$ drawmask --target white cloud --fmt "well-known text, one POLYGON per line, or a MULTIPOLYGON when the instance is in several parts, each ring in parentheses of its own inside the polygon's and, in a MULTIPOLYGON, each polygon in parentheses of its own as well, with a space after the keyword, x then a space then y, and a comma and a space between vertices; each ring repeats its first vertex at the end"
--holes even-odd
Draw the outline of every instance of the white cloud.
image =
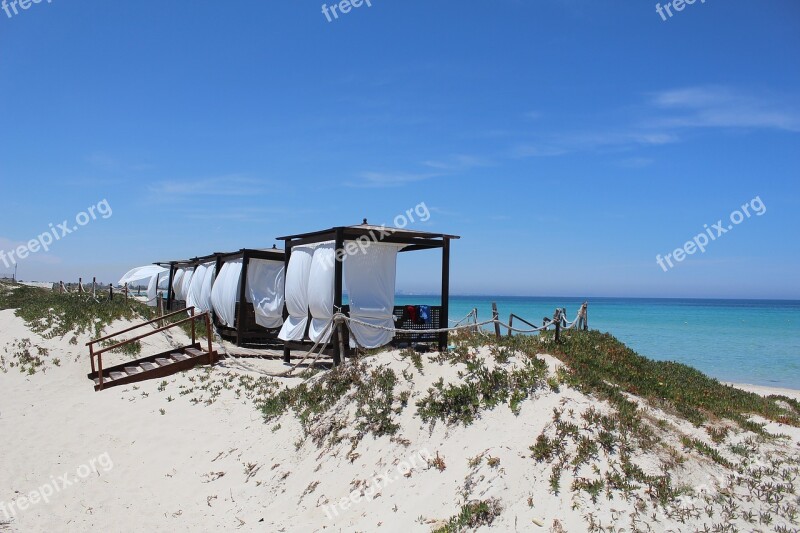
POLYGON ((252 178, 235 174, 191 180, 168 180, 156 182, 148 186, 148 190, 158 198, 166 200, 173 200, 177 197, 200 196, 247 196, 269 192, 269 187, 275 184, 267 180, 252 178))
POLYGON ((800 112, 795 105, 787 103, 780 97, 772 95, 760 95, 750 94, 724 86, 697 86, 663 91, 652 94, 650 103, 661 114, 650 122, 653 126, 671 128, 734 128, 773 129, 800 132, 800 112))
POLYGON ((433 178, 441 175, 441 173, 398 173, 376 172, 364 172, 358 175, 359 181, 347 183, 347 186, 359 188, 379 188, 396 187, 433 178))

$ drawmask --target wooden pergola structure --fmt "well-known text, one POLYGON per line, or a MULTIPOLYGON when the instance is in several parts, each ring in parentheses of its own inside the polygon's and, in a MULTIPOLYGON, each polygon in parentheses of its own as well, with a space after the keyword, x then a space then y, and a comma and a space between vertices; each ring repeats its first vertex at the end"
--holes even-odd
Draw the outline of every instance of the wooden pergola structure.
POLYGON ((277 337, 280 327, 273 329, 266 328, 256 323, 255 310, 253 304, 246 300, 248 269, 250 261, 254 259, 261 259, 286 263, 284 250, 278 249, 274 244, 272 249, 242 249, 236 252, 215 254, 216 258, 216 265, 215 280, 219 275, 223 264, 227 262, 242 259, 242 266, 238 298, 236 309, 236 321, 233 329, 221 324, 214 313, 214 324, 222 337, 235 343, 239 346, 246 344, 273 344, 277 341, 277 337))
POLYGON ((218 253, 208 255, 197 257, 185 260, 180 260, 164 262, 156 262, 155 264, 169 269, 169 278, 166 304, 166 309, 169 311, 179 310, 181 307, 175 297, 173 286, 174 277, 177 270, 181 268, 186 268, 195 271, 198 265, 217 260, 218 253))
MULTIPOLYGON (((335 245, 334 280, 334 312, 340 309, 347 314, 349 309, 343 305, 343 262, 337 259, 346 256, 345 242, 365 237, 373 242, 405 245, 399 252, 408 252, 421 250, 442 249, 441 270, 441 304, 434 316, 438 316, 427 329, 448 328, 450 269, 450 241, 461 237, 452 235, 370 225, 365 218, 361 225, 332 227, 324 230, 281 237, 276 240, 284 241, 286 271, 287 273, 293 247, 333 241, 335 245)), ((420 330, 420 334, 412 336, 410 340, 437 340, 440 351, 446 351, 448 343, 448 333, 444 332, 435 335, 434 339, 424 335, 424 327, 415 327, 420 330)), ((334 332, 331 342, 334 364, 338 365, 346 354, 340 353, 338 334, 334 332)), ((303 344, 286 342, 284 346, 284 362, 290 362, 291 348, 303 344)), ((395 306, 395 317, 402 316, 402 307, 395 306)), ((284 319, 289 315, 284 306, 284 319)), ((349 342, 343 342, 346 352, 349 342)))

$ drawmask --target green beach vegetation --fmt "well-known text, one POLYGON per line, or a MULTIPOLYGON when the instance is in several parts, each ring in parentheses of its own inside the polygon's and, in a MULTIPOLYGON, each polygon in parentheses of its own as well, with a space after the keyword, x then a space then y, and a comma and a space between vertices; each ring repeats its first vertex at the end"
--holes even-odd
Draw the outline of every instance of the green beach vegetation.
MULTIPOLYGON (((433 432, 437 426, 453 430, 465 429, 503 409, 520 418, 548 398, 551 406, 535 415, 546 418, 518 454, 526 456, 530 468, 544 469, 546 489, 553 497, 565 493, 596 505, 615 499, 629 503, 635 510, 626 519, 631 531, 653 521, 696 522, 707 524, 707 531, 733 531, 732 522, 787 532, 799 522, 796 482, 800 477, 800 454, 788 448, 781 428, 800 427, 800 402, 783 395, 762 396, 726 385, 686 365, 643 357, 609 334, 596 331, 566 331, 557 343, 552 334, 496 338, 482 333, 453 336, 454 350, 422 354, 409 349, 389 353, 372 351, 326 372, 305 372, 298 378, 252 377, 227 369, 194 369, 175 394, 197 405, 210 405, 227 393, 256 407, 273 434, 288 426, 285 416, 298 420, 302 432, 294 444, 299 451, 306 444, 332 452, 343 444, 351 461, 359 456, 359 444, 366 438, 387 439, 404 447, 421 444, 407 437, 410 422, 433 432), (715 476, 715 490, 701 489, 687 482, 685 474, 704 469, 715 476), (591 398, 589 405, 577 410, 568 398, 591 398)), ((3 284, 0 288, 0 309, 14 309, 34 334, 75 344, 78 336, 98 336, 116 320, 140 321, 154 316, 154 310, 134 300, 98 298, 3 284)), ((467 531, 493 522, 504 510, 499 500, 471 498, 472 478, 466 480, 460 512, 442 522, 438 531, 467 531)), ((0 372, 16 367, 29 375, 45 369, 50 353, 26 337, 6 347, 0 359, 0 372)), ((502 469, 500 457, 480 455, 468 463, 473 474, 484 464, 493 469, 502 469)), ((583 515, 590 531, 612 531, 591 509, 583 515)), ((163 380, 158 389, 170 403, 176 400, 168 389, 174 381, 163 380)), ((430 468, 443 473, 448 467, 438 453, 430 468)))

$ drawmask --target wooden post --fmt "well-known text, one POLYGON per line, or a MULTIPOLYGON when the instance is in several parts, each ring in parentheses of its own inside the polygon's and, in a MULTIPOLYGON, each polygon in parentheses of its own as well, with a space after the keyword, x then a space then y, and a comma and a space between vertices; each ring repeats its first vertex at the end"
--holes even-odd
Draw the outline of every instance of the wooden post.
POLYGON ((124 285, 123 290, 125 295, 126 303, 128 299, 128 285, 127 281, 124 285))
POLYGON ((492 302, 492 317, 494 321, 495 319, 494 325, 496 337, 498 340, 501 338, 501 334, 499 320, 499 315, 498 308, 496 302, 492 302))
POLYGON ((346 350, 344 342, 344 337, 343 326, 341 322, 336 325, 338 344, 338 353, 346 354, 346 350))
MULTIPOLYGON (((289 264, 291 253, 291 241, 285 241, 285 255, 284 278, 284 282, 288 281, 288 276, 289 264)), ((291 352, 289 341, 285 341, 284 344, 283 359, 285 364, 290 364, 291 352)), ((284 305, 282 314, 284 322, 286 321, 289 315, 284 297, 284 305)))
POLYGON ((192 345, 194 345, 196 340, 196 330, 194 316, 195 318, 195 309, 193 306, 191 309, 191 314, 192 318, 191 325, 192 345))
POLYGON ((93 277, 92 286, 92 297, 95 298, 96 298, 96 277, 93 277))
POLYGON ((558 343, 560 338, 561 320, 561 312, 558 308, 554 315, 555 331, 555 342, 558 343))
POLYGON ((82 278, 79 277, 78 289, 78 293, 80 294, 83 293, 82 278))
POLYGON ((209 364, 213 364, 214 362, 212 358, 211 354, 213 350, 212 341, 212 326, 211 322, 210 313, 207 312, 205 316, 205 321, 207 332, 207 336, 209 359, 209 364))
MULTIPOLYGON (((160 293, 157 293, 156 298, 156 312, 159 317, 163 316, 162 301, 162 297, 160 293)), ((159 319, 158 326, 159 327, 163 327, 163 321, 159 319)))
POLYGON ((243 339, 242 335, 245 324, 246 294, 248 269, 250 258, 249 254, 245 251, 242 258, 242 267, 240 277, 239 300, 238 312, 236 318, 236 341, 237 345, 241 346, 243 339))
POLYGON ((583 327, 584 331, 588 330, 588 302, 584 302, 583 307, 582 305, 583 313, 583 327))
MULTIPOLYGON (((447 237, 443 237, 442 254, 442 268, 441 305, 439 325, 440 329, 449 327, 449 296, 450 274, 450 239, 447 237)), ((439 349, 440 353, 446 353, 449 341, 447 331, 440 333, 439 340, 439 349)))
POLYGON ((510 315, 508 325, 509 323, 508 336, 511 337, 513 336, 513 330, 511 329, 513 326, 513 319, 514 315, 512 312, 510 315))
POLYGON ((99 384, 99 389, 102 390, 103 388, 104 381, 103 372, 102 357, 102 353, 100 353, 97 357, 98 361, 97 366, 98 370, 99 384))
POLYGON ((95 366, 94 357, 94 353, 93 344, 89 344, 90 357, 91 369, 93 374, 96 371, 95 366))
MULTIPOLYGON (((334 252, 334 293, 333 312, 340 312, 343 304, 343 265, 342 260, 344 257, 344 232, 342 227, 336 229, 334 252)), ((333 341, 334 350, 333 361, 335 366, 338 366, 347 355, 344 345, 343 333, 340 327, 337 327, 333 341)))
POLYGON ((176 269, 175 264, 171 262, 168 282, 168 286, 166 306, 167 311, 172 312, 174 296, 173 286, 174 274, 176 269))
POLYGON ((113 297, 114 295, 113 290, 113 286, 110 282, 109 287, 109 301, 113 301, 113 297))

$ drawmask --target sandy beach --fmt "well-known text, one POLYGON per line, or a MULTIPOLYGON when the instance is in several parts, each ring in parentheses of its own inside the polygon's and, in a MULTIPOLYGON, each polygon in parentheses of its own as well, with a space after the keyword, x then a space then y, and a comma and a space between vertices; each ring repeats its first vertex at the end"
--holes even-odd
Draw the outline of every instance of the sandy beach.
MULTIPOLYGON (((521 404, 517 415, 505 404, 486 411, 472 425, 426 424, 409 408, 396 417, 399 430, 392 436, 355 435, 353 427, 342 426, 338 442, 327 441, 332 421, 353 414, 352 402, 339 402, 307 433, 292 413, 268 423, 253 401, 265 392, 298 385, 302 378, 271 379, 264 374, 285 369, 281 361, 252 358, 227 358, 214 368, 198 368, 166 378, 95 392, 85 374, 89 371, 84 337, 72 344, 62 338, 46 339, 31 331, 13 310, 0 311, 3 369, 0 373, 0 490, 0 519, 8 531, 164 530, 181 531, 239 530, 252 531, 432 531, 447 524, 467 501, 492 502, 499 510, 490 527, 499 531, 585 531, 589 524, 623 524, 638 514, 654 513, 643 490, 634 490, 635 499, 597 500, 569 491, 570 479, 580 479, 584 472, 565 473, 559 494, 552 491, 550 464, 533 460, 531 450, 539 435, 553 431, 553 410, 576 422, 591 408, 604 415, 612 411, 606 403, 566 386, 542 389, 521 404), (46 351, 44 366, 30 376, 11 365, 22 346, 46 351), (19 504, 23 496, 28 501, 23 510, 19 504)), ((395 349, 364 359, 365 368, 391 370, 410 379, 401 385, 411 406, 440 379, 456 382, 459 373, 451 365, 434 362, 435 354, 423 354, 420 367, 395 349)), ((712 487, 726 475, 717 463, 686 453, 680 468, 683 484, 712 487)), ((677 434, 708 441, 707 431, 641 403, 641 409, 677 432, 663 438, 680 450, 677 434)), ((761 454, 788 453, 795 451, 800 434, 796 428, 769 423, 791 440, 764 444, 761 454)), ((635 461, 644 471, 656 476, 668 452, 663 449, 638 452, 635 461)), ((143 353, 163 350, 187 341, 182 332, 151 337, 142 347, 143 353)), ((677 517, 661 513, 665 530, 683 530, 677 517)), ((614 470, 613 460, 598 452, 594 468, 614 470)), ((554 377, 562 363, 542 353, 549 374, 554 377)), ((745 433, 732 431, 731 442, 745 441, 745 433)), ((788 392, 742 386, 761 393, 788 392)), ((699 528, 703 520, 699 517, 688 522, 699 528)), ((488 347, 477 352, 490 360, 488 347)), ((112 326, 116 331, 128 324, 120 321, 112 326)), ((520 365, 515 356, 508 364, 520 365)))

